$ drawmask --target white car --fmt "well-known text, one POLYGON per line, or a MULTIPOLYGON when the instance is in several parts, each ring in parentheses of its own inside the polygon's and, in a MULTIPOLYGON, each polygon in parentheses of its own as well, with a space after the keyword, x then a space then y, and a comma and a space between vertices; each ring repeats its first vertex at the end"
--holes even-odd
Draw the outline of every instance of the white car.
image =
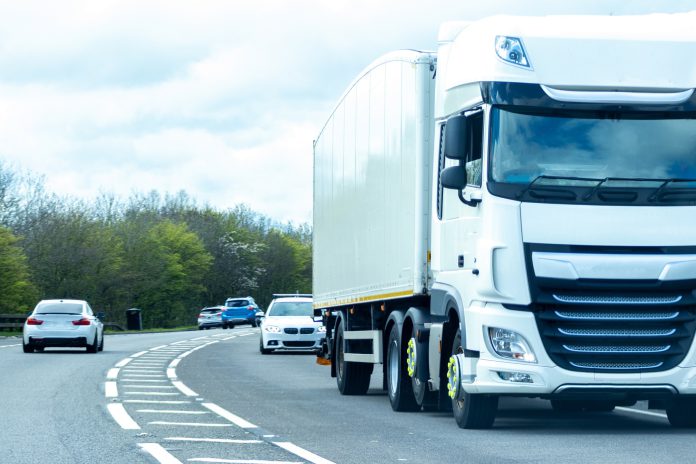
POLYGON ((200 330, 218 327, 222 327, 223 323, 222 322, 221 314, 224 309, 224 306, 216 306, 212 307, 207 307, 202 309, 199 314, 197 322, 199 330, 200 330))
POLYGON ((261 322, 260 352, 265 355, 277 350, 300 350, 317 351, 321 350, 321 344, 326 335, 325 329, 320 318, 314 319, 311 295, 294 294, 296 295, 275 295, 266 312, 261 322))
POLYGON ((88 353, 95 353, 104 349, 104 338, 103 325, 99 318, 95 315, 87 302, 82 300, 60 299, 62 300, 44 300, 40 301, 25 322, 23 330, 23 352, 30 353, 37 351, 42 351, 47 347, 85 347, 88 353))

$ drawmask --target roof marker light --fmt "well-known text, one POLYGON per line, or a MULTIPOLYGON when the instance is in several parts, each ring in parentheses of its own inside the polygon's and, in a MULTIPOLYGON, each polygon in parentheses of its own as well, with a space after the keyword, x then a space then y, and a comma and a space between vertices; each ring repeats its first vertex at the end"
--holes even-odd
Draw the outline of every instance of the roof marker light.
POLYGON ((526 52, 522 43, 521 39, 513 37, 501 36, 496 36, 495 48, 497 54, 503 61, 527 68, 531 68, 526 52))

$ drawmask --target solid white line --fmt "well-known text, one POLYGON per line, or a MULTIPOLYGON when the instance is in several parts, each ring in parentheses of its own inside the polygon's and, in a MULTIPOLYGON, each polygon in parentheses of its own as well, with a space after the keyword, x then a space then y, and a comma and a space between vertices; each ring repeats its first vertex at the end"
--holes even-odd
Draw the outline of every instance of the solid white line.
POLYGON ((113 380, 117 378, 120 370, 119 368, 111 368, 107 373, 107 374, 106 378, 109 380, 113 380))
POLYGON ((654 412, 641 410, 624 407, 616 407, 615 409, 620 411, 633 413, 651 416, 652 417, 657 417, 665 419, 667 418, 667 415, 662 413, 658 413, 654 412))
POLYGON ((168 437, 163 440, 170 441, 177 441, 200 442, 216 443, 233 444, 259 444, 264 442, 260 440, 227 439, 205 438, 198 438, 176 437, 168 437))
POLYGON ((192 458, 187 461, 194 462, 219 463, 224 464, 302 464, 301 462, 293 461, 280 461, 258 460, 231 459, 211 458, 192 458))
POLYGON ((271 442, 274 444, 297 456, 302 458, 314 464, 336 464, 331 461, 321 457, 302 448, 289 442, 271 442))
POLYGON ((208 411, 194 411, 172 410, 146 409, 141 409, 136 412, 145 413, 171 414, 199 415, 210 414, 208 411))
POLYGON ((253 335, 253 333, 245 333, 238 336, 242 337, 245 336, 253 335))
POLYGON ((117 363, 116 362, 115 367, 119 367, 117 368, 123 367, 133 360, 133 358, 128 357, 130 358, 125 358, 117 363))
POLYGON ((117 385, 115 381, 108 381, 106 382, 105 383, 105 397, 111 398, 116 397, 118 397, 118 392, 117 385))
POLYGON ((160 374, 141 374, 129 373, 125 373, 121 376, 123 377, 144 378, 164 378, 165 376, 166 375, 160 374))
POLYGON ((166 374, 169 379, 175 379, 177 378, 175 369, 171 368, 169 368, 166 370, 166 374))
POLYGON ((174 360, 169 364, 169 367, 174 368, 176 368, 181 361, 181 360, 182 359, 178 358, 174 360))
POLYGON ((128 399, 121 402, 125 403, 129 403, 150 404, 166 404, 170 405, 175 404, 191 404, 191 401, 177 400, 156 400, 128 399))
POLYGON ((224 338, 221 340, 225 341, 230 340, 238 337, 234 336, 229 336, 231 337, 224 338))
POLYGON ((145 358, 141 358, 140 360, 134 361, 129 365, 134 366, 143 366, 160 365, 165 364, 169 360, 167 359, 166 359, 149 360, 145 358))
POLYGON ((142 351, 131 355, 130 357, 132 358, 136 358, 141 356, 147 353, 149 351, 142 351))
POLYGON ((194 340, 199 340, 208 338, 208 336, 200 336, 202 337, 198 337, 190 339, 189 340, 189 341, 194 340))
POLYGON ((138 446, 139 446, 153 457, 161 464, 183 464, 179 460, 172 455, 160 445, 156 443, 139 443, 138 446))
POLYGON ((151 392, 127 391, 129 392, 124 392, 125 395, 134 395, 155 396, 178 396, 179 394, 180 393, 172 392, 151 392))
POLYGON ((117 423, 122 429, 129 430, 139 430, 140 428, 138 424, 130 417, 126 411, 123 405, 119 403, 111 403, 106 405, 109 412, 117 423))
POLYGON ((234 414, 213 403, 202 403, 202 407, 203 406, 222 417, 242 428, 248 429, 249 428, 257 428, 257 426, 234 414))
POLYGON ((175 387, 183 394, 190 397, 196 397, 199 395, 194 391, 192 390, 180 381, 172 381, 173 386, 175 387))
POLYGON ((154 425, 167 425, 180 426, 201 427, 232 427, 232 424, 207 423, 197 423, 179 422, 157 421, 149 422, 147 424, 154 425))

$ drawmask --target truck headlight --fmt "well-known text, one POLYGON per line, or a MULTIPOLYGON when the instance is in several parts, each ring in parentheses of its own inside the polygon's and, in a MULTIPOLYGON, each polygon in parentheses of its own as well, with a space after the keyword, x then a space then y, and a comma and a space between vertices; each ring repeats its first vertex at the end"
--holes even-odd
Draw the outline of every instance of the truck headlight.
POLYGON ((263 330, 269 333, 280 333, 280 327, 276 326, 268 325, 264 325, 263 330))
POLYGON ((488 333, 490 344, 496 354, 500 357, 525 362, 536 363, 536 357, 526 339, 521 335, 513 331, 505 329, 493 327, 488 327, 488 333))

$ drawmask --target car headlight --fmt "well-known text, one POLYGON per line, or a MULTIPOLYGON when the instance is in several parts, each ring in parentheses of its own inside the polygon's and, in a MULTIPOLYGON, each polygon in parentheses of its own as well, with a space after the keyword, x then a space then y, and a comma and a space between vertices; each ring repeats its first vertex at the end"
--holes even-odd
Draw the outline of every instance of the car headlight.
POLYGON ((500 357, 525 362, 536 363, 536 357, 528 342, 523 336, 516 332, 505 329, 493 327, 488 327, 488 334, 490 343, 495 353, 500 357))
POLYGON ((326 333, 326 326, 322 325, 318 327, 317 330, 318 333, 326 333))
POLYGON ((269 325, 265 325, 263 328, 264 331, 271 333, 280 333, 280 327, 276 326, 269 325))

